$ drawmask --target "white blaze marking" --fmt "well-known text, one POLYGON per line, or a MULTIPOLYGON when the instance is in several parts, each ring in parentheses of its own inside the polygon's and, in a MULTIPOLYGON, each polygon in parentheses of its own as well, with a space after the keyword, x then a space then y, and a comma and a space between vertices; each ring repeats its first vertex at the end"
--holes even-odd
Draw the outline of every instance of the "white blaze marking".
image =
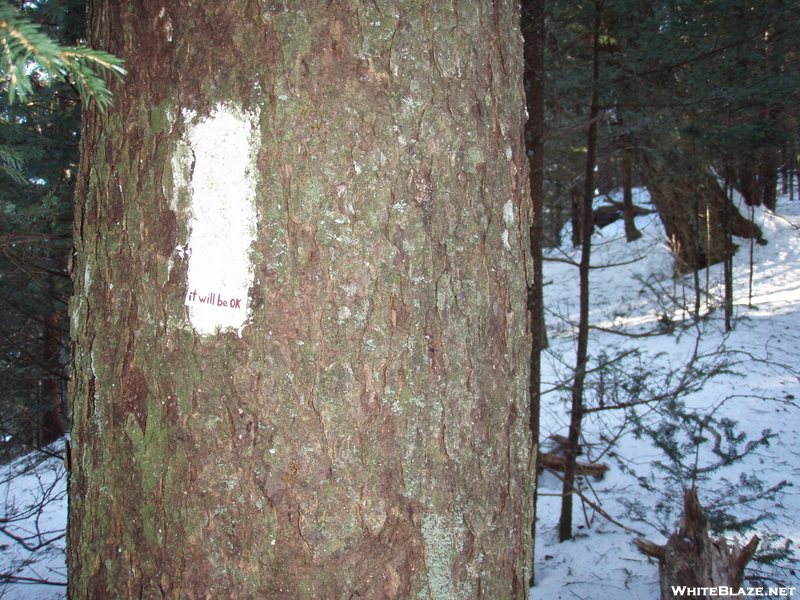
POLYGON ((250 256, 250 247, 256 232, 255 194, 256 184, 256 153, 258 137, 258 115, 242 111, 220 103, 210 116, 194 120, 194 112, 183 110, 188 129, 183 142, 189 146, 190 152, 177 150, 172 161, 194 161, 190 183, 191 195, 188 282, 185 299, 192 325, 199 334, 211 334, 230 328, 241 331, 250 315, 247 304, 249 290, 253 282, 253 271, 250 256))

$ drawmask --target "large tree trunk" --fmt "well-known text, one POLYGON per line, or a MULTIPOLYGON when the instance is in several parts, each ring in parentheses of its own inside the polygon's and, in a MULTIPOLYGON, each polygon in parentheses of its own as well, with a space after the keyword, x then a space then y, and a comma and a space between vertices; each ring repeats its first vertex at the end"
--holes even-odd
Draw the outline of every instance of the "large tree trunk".
POLYGON ((643 153, 643 172, 651 199, 662 221, 675 258, 675 273, 681 275, 692 272, 720 262, 726 258, 727 234, 745 238, 753 238, 763 243, 759 227, 741 215, 731 202, 718 182, 702 164, 698 164, 688 148, 682 152, 670 151, 643 153))
POLYGON ((97 0, 90 8, 90 40, 126 59, 129 74, 112 111, 86 115, 77 205, 72 332, 75 344, 74 425, 69 532, 70 597, 74 600, 117 598, 298 599, 526 599, 531 553, 531 454, 527 393, 530 342, 526 311, 528 222, 521 43, 516 2, 439 3, 206 0, 191 2, 97 0))

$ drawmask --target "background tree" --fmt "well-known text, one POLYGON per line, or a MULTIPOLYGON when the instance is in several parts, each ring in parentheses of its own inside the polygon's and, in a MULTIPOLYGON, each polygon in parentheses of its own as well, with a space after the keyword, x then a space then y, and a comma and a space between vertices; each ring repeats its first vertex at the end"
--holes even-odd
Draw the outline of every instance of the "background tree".
POLYGON ((583 196, 579 211, 581 240, 579 307, 579 318, 577 338, 575 375, 571 388, 570 421, 565 452, 565 467, 562 490, 563 497, 559 522, 559 541, 565 541, 572 538, 572 511, 577 457, 580 452, 580 441, 584 404, 584 392, 589 356, 589 329, 590 283, 589 278, 592 236, 594 232, 593 219, 593 202, 595 194, 595 173, 597 162, 599 103, 600 54, 603 46, 602 31, 604 0, 593 1, 594 25, 592 31, 592 76, 591 95, 587 133, 586 171, 583 196))
POLYGON ((66 509, 66 471, 57 446, 49 444, 64 432, 69 423, 63 410, 69 359, 67 336, 66 309, 71 287, 67 267, 71 247, 72 199, 78 160, 78 138, 80 126, 81 82, 83 92, 106 105, 110 97, 104 82, 105 65, 120 65, 115 58, 82 47, 85 16, 84 2, 69 0, 39 0, 13 4, 0 3, 0 37, 4 50, 0 57, 0 304, 0 492, 5 500, 0 516, 0 529, 5 540, 0 569, 0 597, 50 597, 60 587, 66 590, 66 570, 64 566, 66 523, 60 512, 66 509))
MULTIPOLYGON (((521 4, 522 12, 522 31, 524 40, 525 80, 526 104, 529 116, 525 128, 526 149, 530 166, 530 187, 532 216, 530 230, 530 250, 532 261, 532 283, 529 287, 528 294, 532 341, 530 367, 530 426, 532 442, 538 457, 540 443, 541 365, 542 352, 547 346, 547 335, 544 308, 543 249, 546 243, 544 229, 544 175, 545 163, 544 156, 545 116, 544 104, 545 84, 545 34, 546 0, 527 0, 521 4)), ((536 521, 535 515, 537 482, 534 486, 534 515, 532 521, 532 536, 535 537, 536 521)))
MULTIPOLYGON (((769 4, 751 9, 747 3, 721 1, 701 4, 677 0, 656 4, 634 0, 591 1, 583 2, 552 2, 549 7, 551 22, 548 39, 547 123, 550 128, 545 164, 551 221, 550 237, 557 242, 567 214, 572 216, 572 244, 581 246, 580 316, 576 329, 576 362, 571 392, 569 433, 563 444, 565 466, 559 536, 562 541, 570 538, 576 458, 579 453, 585 377, 589 357, 589 264, 592 234, 601 212, 594 205, 595 197, 622 187, 624 201, 614 208, 626 221, 626 238, 634 241, 632 189, 635 184, 646 186, 672 246, 677 275, 693 272, 719 262, 729 263, 735 248, 732 235, 761 240, 761 230, 737 211, 721 177, 726 171, 719 167, 733 156, 746 156, 733 141, 734 131, 765 130, 764 115, 778 113, 763 108, 752 75, 738 79, 734 73, 751 65, 760 78, 793 93, 797 90, 789 67, 790 27, 778 24, 787 17, 783 6, 769 4), (733 113, 749 127, 734 126, 733 113), (764 55, 773 56, 768 69, 764 55), (725 19, 715 18, 724 11, 725 19)), ((774 191, 778 169, 770 157, 768 174, 759 179, 774 191)), ((763 156, 774 157, 764 137, 753 137, 744 149, 760 143, 763 156)), ((728 308, 732 307, 732 286, 728 284, 728 308)), ((777 120, 773 119, 771 137, 775 139, 777 120)), ((700 287, 698 282, 696 310, 699 314, 700 287)))
POLYGON ((69 560, 71 598, 218 598, 526 598, 530 557, 530 440, 527 390, 530 343, 526 306, 528 231, 521 46, 517 3, 319 2, 198 2, 187 4, 99 0, 90 7, 91 42, 125 59, 129 74, 108 114, 87 113, 77 200, 72 331, 76 352, 72 393, 74 416, 69 560))
MULTIPOLYGON (((646 185, 675 249, 677 273, 685 273, 724 260, 728 234, 759 239, 760 231, 733 208, 720 183, 719 176, 756 202, 774 197, 779 171, 790 163, 790 152, 780 153, 791 146, 796 135, 793 98, 798 88, 796 19, 789 18, 789 11, 797 12, 796 2, 752 3, 724 0, 700 3, 677 0, 656 4, 634 0, 616 0, 605 3, 602 20, 603 44, 598 91, 600 95, 597 189, 602 195, 615 187, 646 185)), ((591 60, 592 2, 554 2, 550 7, 552 23, 548 40, 548 111, 550 127, 548 185, 551 213, 561 215, 574 200, 586 148, 579 119, 589 111, 591 60)), ((572 227, 576 246, 580 238, 578 225, 572 227)))
POLYGON ((78 158, 78 136, 80 120, 80 89, 106 105, 110 98, 100 75, 106 65, 118 67, 119 62, 105 54, 80 47, 84 26, 84 4, 74 0, 26 2, 20 9, 0 2, 0 36, 5 50, 0 57, 0 241, 0 297, 4 309, 0 313, 0 430, 4 434, 0 449, 5 458, 51 442, 63 432, 66 425, 61 403, 65 397, 68 359, 66 307, 71 288, 66 266, 71 246, 72 201, 78 158))

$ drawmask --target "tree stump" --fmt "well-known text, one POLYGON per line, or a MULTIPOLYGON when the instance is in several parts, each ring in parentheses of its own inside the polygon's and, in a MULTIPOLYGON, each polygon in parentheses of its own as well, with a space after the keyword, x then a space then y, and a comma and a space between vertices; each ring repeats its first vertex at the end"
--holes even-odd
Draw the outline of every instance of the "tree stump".
POLYGON ((684 515, 677 528, 663 547, 642 538, 636 541, 639 550, 646 555, 658 559, 661 594, 661 600, 669 600, 686 597, 686 588, 716 588, 714 595, 720 598, 733 598, 743 584, 743 570, 755 552, 759 541, 755 534, 743 548, 723 538, 713 539, 708 535, 708 526, 695 490, 687 488, 684 492, 684 515), (724 587, 731 591, 731 595, 724 595, 724 587))

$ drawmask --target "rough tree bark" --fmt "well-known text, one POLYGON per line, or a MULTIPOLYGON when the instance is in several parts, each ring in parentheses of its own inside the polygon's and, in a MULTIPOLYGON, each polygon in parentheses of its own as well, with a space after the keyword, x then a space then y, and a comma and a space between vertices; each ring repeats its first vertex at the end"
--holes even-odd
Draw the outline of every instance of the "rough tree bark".
POLYGON ((76 216, 75 295, 70 305, 76 364, 71 392, 74 420, 68 559, 72 600, 135 598, 526 599, 531 555, 531 456, 527 391, 530 342, 526 308, 529 224, 519 8, 515 2, 317 1, 98 0, 90 5, 90 41, 124 58, 129 74, 108 114, 86 114, 76 216))

